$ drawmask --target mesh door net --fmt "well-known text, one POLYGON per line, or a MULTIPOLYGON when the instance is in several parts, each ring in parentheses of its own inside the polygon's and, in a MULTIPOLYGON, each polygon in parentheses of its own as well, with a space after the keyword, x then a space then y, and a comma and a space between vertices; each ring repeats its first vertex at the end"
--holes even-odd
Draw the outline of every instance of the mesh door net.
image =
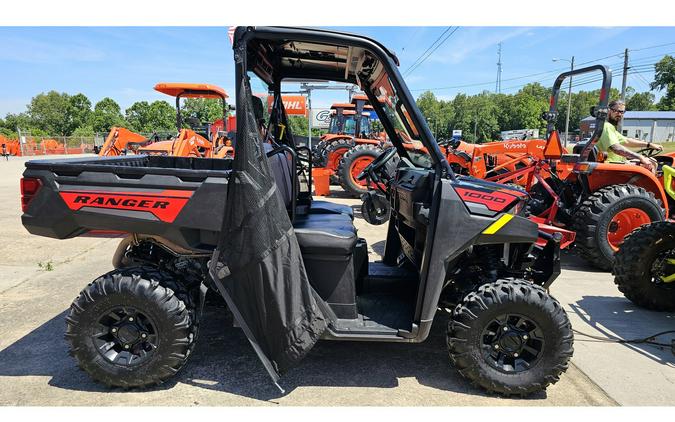
POLYGON ((230 177, 224 218, 219 240, 211 262, 210 273, 219 290, 275 383, 281 374, 299 361, 313 346, 326 328, 326 321, 317 302, 321 300, 310 286, 297 240, 285 206, 271 172, 255 118, 248 78, 243 77, 238 96, 238 129, 236 149, 230 177))

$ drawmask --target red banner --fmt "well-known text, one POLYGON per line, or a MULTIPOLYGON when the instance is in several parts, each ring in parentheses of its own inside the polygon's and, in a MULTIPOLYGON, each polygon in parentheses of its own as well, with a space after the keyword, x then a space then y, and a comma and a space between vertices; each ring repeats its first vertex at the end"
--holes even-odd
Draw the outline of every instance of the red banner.
MULTIPOLYGON (((307 112, 306 103, 306 96, 298 95, 286 96, 282 96, 282 100, 287 114, 290 115, 301 115, 306 116, 307 112)), ((271 110, 273 98, 273 96, 268 96, 267 99, 268 111, 271 110)))

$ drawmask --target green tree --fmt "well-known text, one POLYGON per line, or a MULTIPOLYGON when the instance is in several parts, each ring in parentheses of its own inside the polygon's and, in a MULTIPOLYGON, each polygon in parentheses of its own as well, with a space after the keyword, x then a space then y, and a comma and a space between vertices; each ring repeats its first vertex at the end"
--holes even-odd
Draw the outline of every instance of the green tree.
POLYGON ((92 105, 90 100, 82 93, 69 97, 69 114, 70 120, 69 131, 72 132, 77 128, 86 125, 89 121, 92 111, 91 109, 92 105))
POLYGON ((52 135, 69 135, 73 129, 72 124, 71 104, 69 95, 65 93, 59 93, 53 90, 46 93, 41 93, 32 98, 30 103, 27 108, 31 121, 33 127, 47 132, 52 135))
POLYGON ((112 127, 117 126, 125 126, 125 122, 121 112, 120 107, 113 99, 106 97, 94 105, 94 110, 91 116, 90 122, 91 126, 95 132, 100 132, 105 133, 109 132, 112 127))
POLYGON ((644 92, 640 93, 635 93, 628 97, 626 101, 626 110, 633 111, 645 111, 654 109, 654 103, 655 97, 653 93, 649 92, 644 92))
POLYGON ((217 120, 223 118, 223 112, 222 101, 219 99, 189 98, 184 100, 183 104, 181 106, 181 111, 183 126, 186 126, 187 119, 197 119, 201 124, 212 123, 217 120))
POLYGON ((175 110, 170 104, 165 101, 156 101, 149 103, 146 101, 140 101, 133 104, 125 110, 126 120, 129 125, 130 129, 139 132, 165 131, 176 130, 176 121, 175 110))
POLYGON ((88 125, 84 125, 86 126, 81 126, 75 129, 73 132, 71 136, 79 136, 84 137, 93 136, 95 133, 92 126, 88 125))
POLYGON ((32 122, 30 117, 27 113, 23 113, 15 114, 9 113, 5 116, 3 127, 15 133, 17 129, 29 130, 33 127, 32 122))
POLYGON ((665 55, 659 62, 655 64, 655 71, 654 80, 650 85, 651 89, 654 90, 665 91, 665 95, 660 100, 658 104, 659 110, 675 110, 675 58, 669 55, 665 55))

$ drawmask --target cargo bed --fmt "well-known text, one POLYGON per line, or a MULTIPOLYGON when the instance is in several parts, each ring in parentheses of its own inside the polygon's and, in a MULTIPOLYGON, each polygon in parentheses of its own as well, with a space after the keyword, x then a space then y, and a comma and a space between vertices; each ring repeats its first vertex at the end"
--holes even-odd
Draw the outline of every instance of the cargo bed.
POLYGON ((227 182, 232 160, 180 157, 134 155, 129 156, 104 158, 100 157, 31 161, 27 162, 22 183, 22 200, 24 205, 23 224, 30 233, 61 239, 70 238, 88 233, 115 232, 139 233, 161 236, 182 247, 194 250, 211 250, 216 242, 216 236, 221 227, 227 189, 227 182))

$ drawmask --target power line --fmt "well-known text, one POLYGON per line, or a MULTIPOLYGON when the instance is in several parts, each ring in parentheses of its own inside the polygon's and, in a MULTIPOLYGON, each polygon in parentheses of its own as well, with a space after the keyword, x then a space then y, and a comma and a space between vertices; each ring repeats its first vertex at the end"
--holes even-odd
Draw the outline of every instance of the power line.
POLYGON ((656 48, 665 46, 674 45, 675 45, 675 42, 671 42, 671 43, 662 44, 653 46, 646 47, 638 49, 633 49, 630 51, 639 51, 656 48))
POLYGON ((452 26, 448 26, 443 32, 414 62, 408 68, 404 73, 405 75, 409 72, 411 68, 415 66, 426 53, 452 28, 452 26))
POLYGON ((407 72, 407 75, 411 74, 415 70, 427 59, 442 45, 459 29, 459 27, 455 27, 455 29, 451 32, 439 43, 414 67, 407 72))

